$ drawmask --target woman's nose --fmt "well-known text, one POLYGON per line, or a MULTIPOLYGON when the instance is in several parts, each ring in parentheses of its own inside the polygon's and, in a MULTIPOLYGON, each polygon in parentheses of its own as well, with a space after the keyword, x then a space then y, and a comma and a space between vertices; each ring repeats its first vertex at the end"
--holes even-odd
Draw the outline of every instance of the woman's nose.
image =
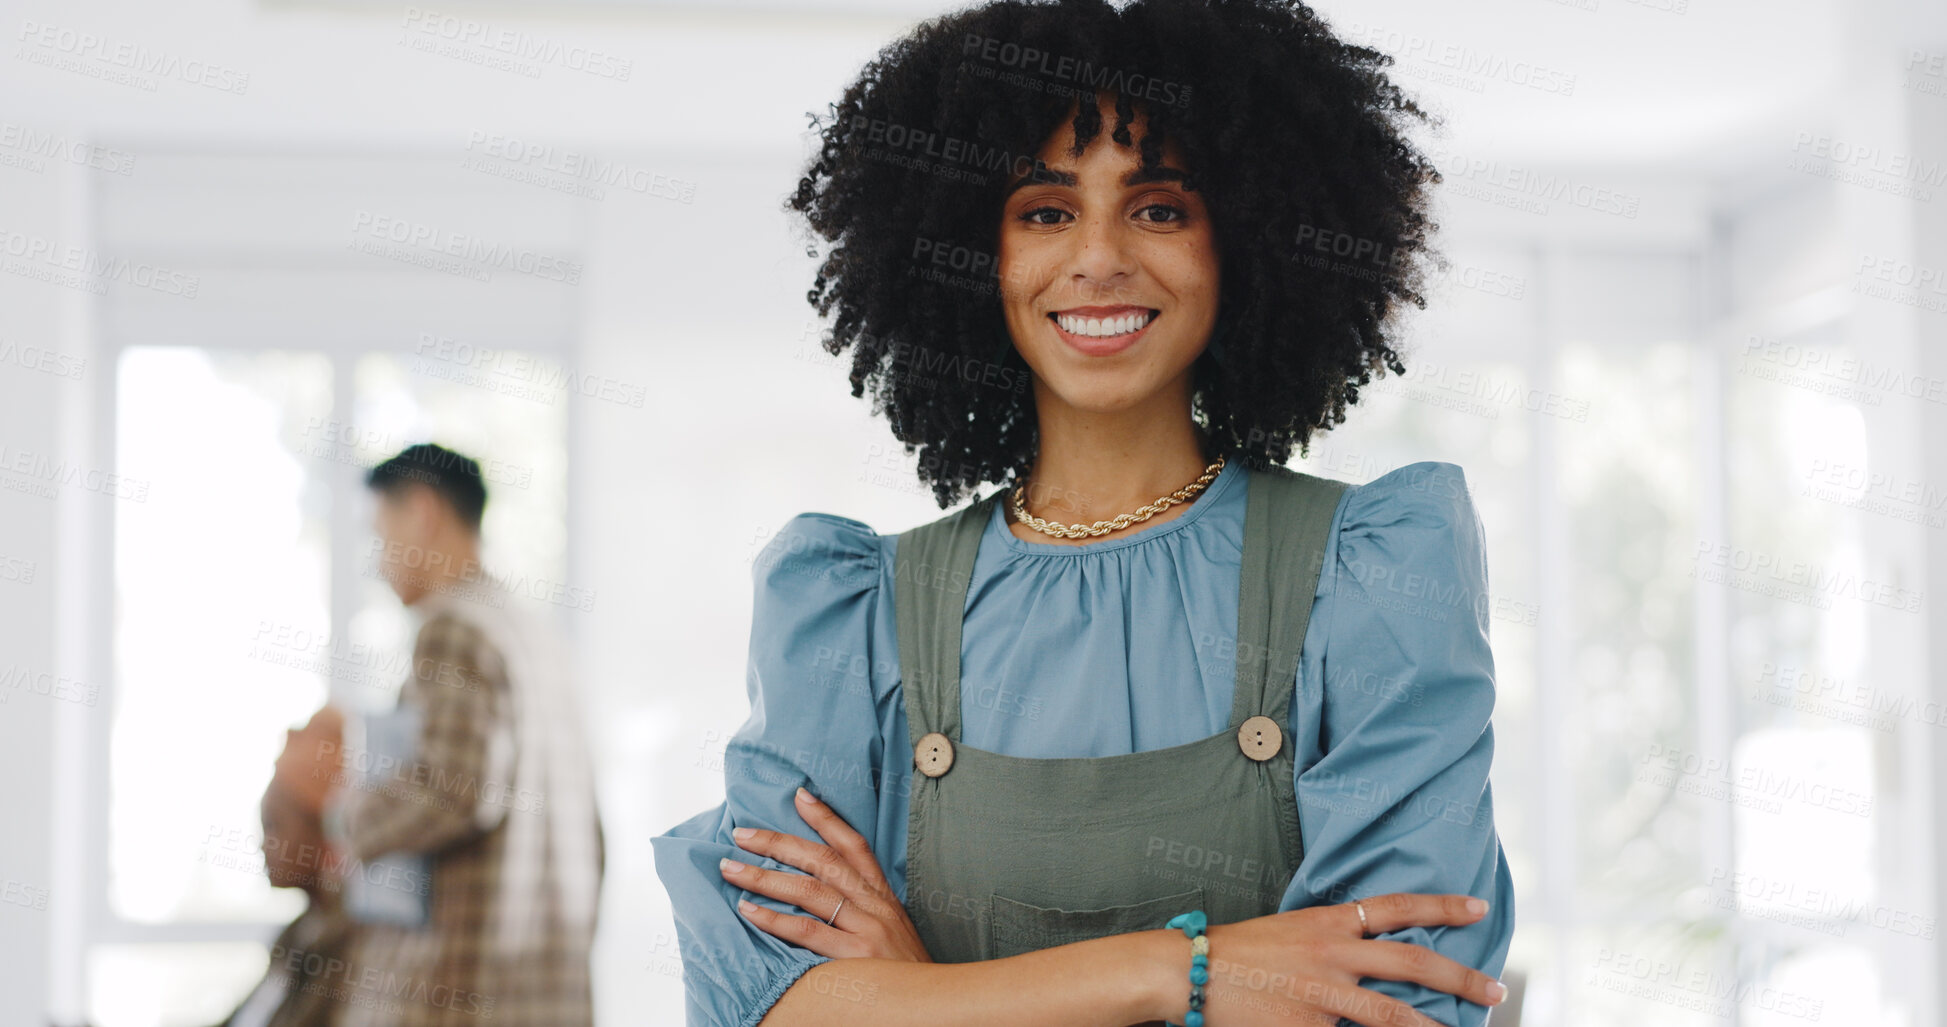
POLYGON ((1078 220, 1078 230, 1075 235, 1075 252, 1072 258, 1073 273, 1091 280, 1099 286, 1106 287, 1134 269, 1123 230, 1116 218, 1105 216, 1086 216, 1078 220))

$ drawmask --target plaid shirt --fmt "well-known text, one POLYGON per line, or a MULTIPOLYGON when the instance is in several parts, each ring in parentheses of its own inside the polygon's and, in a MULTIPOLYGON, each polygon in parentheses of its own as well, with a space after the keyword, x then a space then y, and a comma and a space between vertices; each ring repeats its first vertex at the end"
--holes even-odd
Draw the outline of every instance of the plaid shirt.
MULTIPOLYGON (((349 855, 363 861, 397 851, 431 856, 431 916, 423 928, 361 922, 346 955, 339 1025, 584 1025, 592 1023, 590 954, 605 848, 578 710, 551 634, 532 620, 481 601, 434 594, 414 606, 423 619, 399 704, 416 708, 421 716, 416 759, 336 794, 333 813, 349 855)), ((483 589, 482 593, 505 602, 506 590, 483 589)), ((347 748, 348 765, 360 754, 347 748)))
POLYGON ((218 1027, 320 1027, 331 1023, 339 1008, 332 971, 343 962, 352 927, 335 897, 314 897, 305 912, 283 929, 272 944, 266 979, 218 1027), (268 1010, 255 1008, 262 990, 275 995, 275 1005, 268 1010))

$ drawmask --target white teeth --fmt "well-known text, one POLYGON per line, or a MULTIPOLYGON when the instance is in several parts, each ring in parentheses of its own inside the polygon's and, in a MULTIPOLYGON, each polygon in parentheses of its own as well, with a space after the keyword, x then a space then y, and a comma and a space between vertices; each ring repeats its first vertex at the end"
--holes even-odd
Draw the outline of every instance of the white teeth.
POLYGON ((1110 337, 1129 333, 1144 327, 1154 316, 1153 310, 1106 319, 1077 317, 1072 315, 1056 314, 1056 320, 1063 329, 1073 334, 1094 337, 1110 337))

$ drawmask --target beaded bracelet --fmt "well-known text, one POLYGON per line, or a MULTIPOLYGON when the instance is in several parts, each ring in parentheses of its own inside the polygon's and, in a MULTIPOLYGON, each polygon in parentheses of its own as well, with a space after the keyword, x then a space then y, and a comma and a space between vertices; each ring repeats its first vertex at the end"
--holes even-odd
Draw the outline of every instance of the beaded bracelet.
POLYGON ((1181 1027, 1203 1027, 1203 1015, 1201 1011, 1204 1001, 1203 985, 1208 981, 1209 937, 1204 933, 1208 919, 1202 910, 1194 910, 1172 917, 1165 927, 1180 927, 1191 941, 1192 963, 1189 974, 1192 987, 1185 1019, 1181 1027))

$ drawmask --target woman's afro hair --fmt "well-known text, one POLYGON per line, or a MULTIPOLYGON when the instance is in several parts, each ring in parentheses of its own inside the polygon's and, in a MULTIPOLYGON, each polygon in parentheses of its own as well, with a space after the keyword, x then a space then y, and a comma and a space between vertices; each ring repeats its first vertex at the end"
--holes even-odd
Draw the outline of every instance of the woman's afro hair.
POLYGON ((1404 136, 1408 116, 1439 124, 1385 76, 1391 56, 1340 40, 1304 3, 1267 0, 1134 0, 1119 8, 1101 0, 1002 0, 926 21, 876 54, 823 119, 809 114, 821 144, 787 204, 828 247, 807 298, 821 318, 837 313, 821 345, 835 356, 854 346, 850 380, 855 398, 872 383, 875 414, 883 412, 943 510, 982 484, 1024 476, 1037 448, 1031 376, 1004 323, 996 260, 1000 214, 1009 180, 1036 171, 1035 155, 1066 120, 1074 126, 1078 157, 1105 123, 1092 97, 1114 96, 1113 140, 1128 147, 1137 108, 1146 116, 1138 154, 1144 167, 1161 163, 1164 138, 1176 143, 1212 220, 1223 270, 1216 330, 1193 366, 1193 413, 1210 451, 1261 470, 1307 450, 1312 433, 1340 423, 1374 372, 1405 373, 1391 340, 1397 300, 1425 308, 1423 259, 1431 258, 1428 184, 1441 176, 1404 136))

